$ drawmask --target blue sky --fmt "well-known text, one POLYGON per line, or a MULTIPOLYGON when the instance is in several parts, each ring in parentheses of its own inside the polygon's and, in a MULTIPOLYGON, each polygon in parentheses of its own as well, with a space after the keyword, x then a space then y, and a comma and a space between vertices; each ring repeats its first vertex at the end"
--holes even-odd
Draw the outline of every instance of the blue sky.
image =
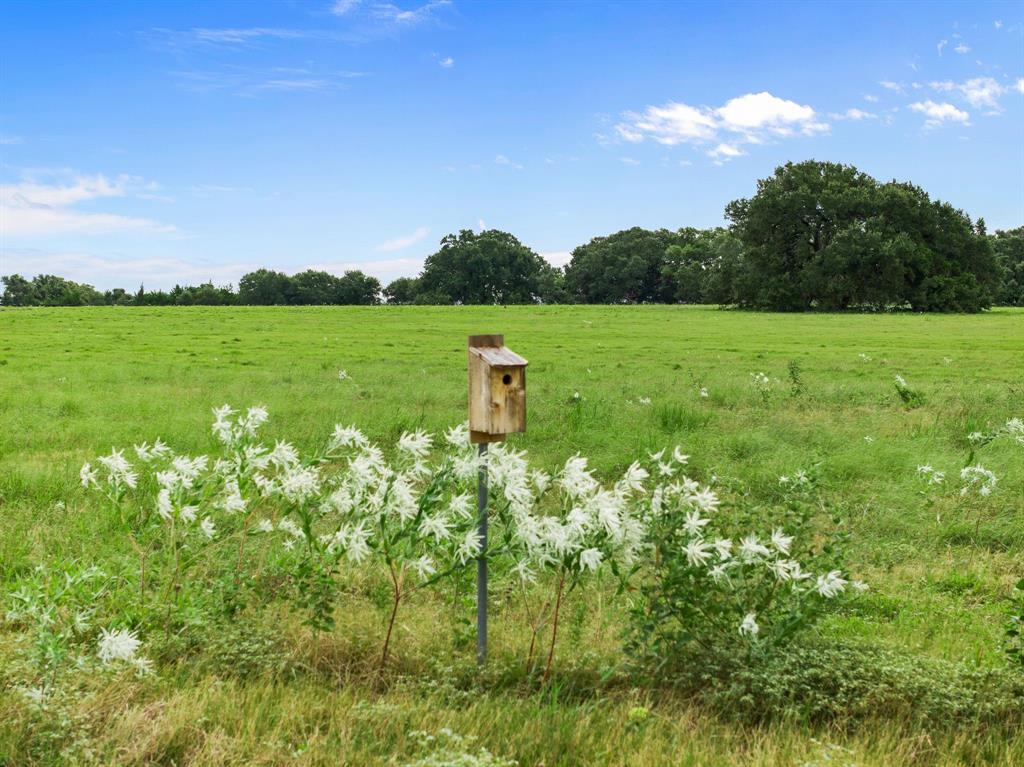
POLYGON ((489 3, 435 0, 279 2, 55 3, 6 1, 0 10, 0 273, 56 273, 101 287, 232 281, 259 265, 283 270, 360 268, 383 279, 414 274, 444 234, 464 228, 505 228, 558 265, 582 241, 630 227, 720 226, 726 202, 753 193, 756 181, 785 161, 811 158, 851 163, 881 179, 911 180, 996 229, 1024 224, 1024 12, 1020 3, 489 3))

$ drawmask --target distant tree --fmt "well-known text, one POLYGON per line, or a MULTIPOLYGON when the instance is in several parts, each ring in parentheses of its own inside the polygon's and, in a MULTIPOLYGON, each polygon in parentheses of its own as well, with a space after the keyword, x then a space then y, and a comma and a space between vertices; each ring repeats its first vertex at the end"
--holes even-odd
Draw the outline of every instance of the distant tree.
POLYGON ((778 167, 772 177, 759 181, 755 197, 735 201, 726 206, 726 214, 743 246, 744 272, 736 282, 739 302, 745 305, 782 311, 860 307, 882 308, 904 306, 921 311, 979 311, 990 304, 996 271, 982 223, 976 228, 965 214, 944 203, 934 202, 918 186, 894 182, 882 184, 851 166, 809 161, 778 167))
POLYGON ((291 291, 291 279, 283 273, 265 269, 260 269, 243 276, 239 282, 239 303, 246 305, 281 305, 289 303, 289 295, 291 291))
POLYGON ((1 277, 0 280, 4 283, 5 288, 3 293, 0 297, 0 303, 6 306, 26 306, 33 305, 34 299, 31 282, 20 275, 15 274, 1 277))
POLYGON ((684 228, 675 233, 675 242, 666 249, 662 275, 663 288, 666 292, 666 299, 682 303, 714 303, 727 304, 734 303, 733 284, 741 264, 742 249, 738 240, 726 230, 721 228, 706 230, 684 228))
POLYGON ((394 280, 385 287, 383 293, 388 304, 397 305, 406 305, 415 303, 416 296, 419 291, 419 282, 417 278, 401 277, 394 280))
POLYGON ((104 302, 109 305, 131 305, 135 303, 133 297, 122 288, 115 288, 104 293, 104 302))
POLYGON ((338 289, 338 278, 325 271, 308 270, 295 274, 290 279, 290 285, 286 293, 288 303, 299 305, 324 305, 338 302, 334 300, 338 289))
POLYGON ((584 303, 640 303, 669 301, 673 299, 672 288, 663 281, 666 249, 678 239, 674 233, 664 229, 653 231, 636 227, 604 237, 597 237, 573 250, 570 262, 565 271, 565 285, 571 296, 584 303))
POLYGON ((358 270, 351 270, 344 273, 340 278, 336 278, 334 290, 331 303, 346 305, 375 305, 380 303, 382 291, 381 284, 377 279, 358 270))
POLYGON ((553 269, 545 260, 510 234, 497 230, 488 230, 478 233, 463 229, 456 235, 451 233, 442 239, 440 249, 427 258, 420 276, 416 303, 507 304, 535 303, 541 301, 544 285, 553 269))
POLYGON ((990 240, 999 274, 999 285, 997 289, 995 302, 1000 305, 1013 306, 1024 306, 1024 226, 1010 230, 996 231, 990 240))

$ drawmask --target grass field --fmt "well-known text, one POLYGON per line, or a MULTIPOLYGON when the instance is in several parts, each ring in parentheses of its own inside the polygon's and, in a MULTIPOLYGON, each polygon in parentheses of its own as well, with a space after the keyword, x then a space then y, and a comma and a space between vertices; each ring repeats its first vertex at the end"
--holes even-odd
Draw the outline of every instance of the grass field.
MULTIPOLYGON (((961 499, 954 490, 971 449, 966 436, 1024 415, 1024 311, 998 310, 975 316, 772 315, 687 307, 0 309, 0 593, 35 565, 73 560, 115 562, 132 556, 129 545, 79 486, 78 471, 86 458, 158 436, 182 451, 208 451, 211 407, 226 403, 269 408, 268 434, 311 448, 338 422, 353 423, 384 443, 415 427, 438 430, 465 419, 465 335, 503 331, 508 345, 528 359, 529 432, 511 440, 550 468, 576 451, 588 456, 601 477, 614 477, 643 452, 681 443, 699 474, 741 478, 756 496, 772 497, 780 475, 816 465, 826 498, 843 514, 851 534, 850 566, 872 589, 858 609, 831 614, 816 630, 820 636, 889 647, 982 669, 1006 666, 1001 647, 1006 595, 1024 572, 1024 448, 1008 440, 993 441, 979 458, 1000 480, 989 499, 961 499), (928 503, 917 467, 924 462, 946 471, 952 488, 928 503), (892 384, 897 373, 925 397, 922 405, 908 409, 892 384), (757 371, 774 380, 764 395, 750 383, 757 371), (798 366, 800 387, 793 387, 790 364, 798 366)), ((574 605, 576 627, 559 647, 559 685, 540 692, 502 683, 472 694, 451 682, 450 658, 469 664, 473 649, 462 631, 446 631, 452 607, 424 601, 414 604, 399 627, 395 675, 385 687, 368 682, 357 666, 380 631, 382 616, 368 601, 346 605, 339 629, 314 648, 298 621, 272 608, 259 617, 307 672, 279 680, 225 678, 212 663, 165 663, 147 680, 119 680, 92 690, 79 707, 85 742, 75 759, 106 764, 401 764, 416 757, 411 731, 449 728, 522 765, 677 764, 1024 764, 1024 735, 919 732, 881 720, 847 728, 805 727, 796 722, 737 724, 667 691, 589 681, 617 663, 621 616, 598 600, 574 605), (637 723, 628 712, 641 705, 651 716, 637 723)), ((0 764, 28 764, 34 736, 11 688, 0 689, 0 764)), ((494 677, 521 652, 522 630, 503 618, 518 608, 499 603, 493 624, 494 677)), ((0 622, 0 669, 20 640, 0 622)))

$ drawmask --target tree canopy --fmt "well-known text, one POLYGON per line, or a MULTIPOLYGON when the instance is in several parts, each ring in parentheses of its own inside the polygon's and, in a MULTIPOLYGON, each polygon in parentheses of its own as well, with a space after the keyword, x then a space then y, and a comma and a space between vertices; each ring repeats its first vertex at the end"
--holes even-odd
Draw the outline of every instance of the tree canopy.
POLYGON ((759 182, 753 197, 733 201, 724 208, 729 228, 654 230, 635 227, 594 238, 572 250, 569 265, 558 270, 510 233, 492 229, 479 232, 463 230, 444 237, 417 277, 399 277, 383 289, 376 278, 354 270, 339 276, 312 268, 293 275, 262 268, 242 276, 236 291, 207 283, 132 294, 120 288, 104 292, 50 274, 29 279, 16 274, 0 278, 4 285, 0 303, 7 306, 104 304, 113 305, 253 304, 258 305, 402 304, 645 303, 708 303, 779 311, 846 310, 980 311, 993 304, 1024 306, 1024 226, 987 235, 985 225, 909 183, 879 181, 849 165, 810 161, 784 164, 759 182))
POLYGON ((417 301, 422 303, 497 304, 521 304, 542 302, 556 285, 555 269, 540 256, 509 233, 492 229, 476 233, 470 230, 448 235, 441 240, 440 249, 426 259, 423 270, 418 279, 417 301))
POLYGON ((744 250, 743 269, 736 279, 736 298, 741 305, 783 311, 905 307, 918 311, 978 311, 990 305, 997 278, 990 245, 981 222, 973 224, 969 216, 945 203, 933 202, 923 190, 909 183, 880 183, 849 165, 809 161, 778 167, 772 177, 759 181, 755 197, 733 201, 725 211, 744 250))

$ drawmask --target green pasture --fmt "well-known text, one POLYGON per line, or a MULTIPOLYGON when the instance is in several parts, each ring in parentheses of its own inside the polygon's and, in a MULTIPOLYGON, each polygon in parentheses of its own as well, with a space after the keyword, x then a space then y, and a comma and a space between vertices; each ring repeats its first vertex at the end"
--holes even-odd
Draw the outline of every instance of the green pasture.
MULTIPOLYGON (((82 462, 117 447, 160 437, 179 451, 208 451, 212 406, 265 404, 272 416, 265 433, 309 449, 327 437, 335 423, 354 424, 382 443, 416 427, 438 430, 466 419, 466 335, 504 332, 507 345, 527 359, 528 432, 510 440, 549 468, 580 451, 604 478, 612 478, 644 452, 681 444, 697 477, 742 480, 754 495, 770 501, 779 491, 779 476, 811 470, 851 535, 849 565, 872 589, 853 609, 829 616, 816 630, 822 637, 889 647, 980 669, 1006 666, 1001 647, 1006 595, 1024 572, 1024 447, 1002 438, 973 452, 966 436, 1024 416, 1024 311, 1000 309, 977 315, 785 315, 670 306, 532 307, 285 307, 0 309, 0 595, 36 564, 128 558, 131 548, 77 482, 82 462), (981 463, 1000 478, 990 498, 959 497, 959 470, 969 461, 981 463), (926 463, 947 473, 943 490, 927 489, 916 469, 926 463), (893 386, 898 373, 923 397, 923 405, 908 408, 893 386), (763 371, 773 382, 767 394, 753 386, 750 375, 763 371)), ((443 664, 450 656, 471 661, 472 647, 447 635, 451 608, 422 603, 409 612, 396 647, 401 678, 383 689, 352 672, 345 658, 378 635, 382 616, 365 605, 348 610, 335 636, 313 650, 297 622, 283 614, 265 615, 265 624, 287 636, 299 658, 316 657, 315 672, 285 682, 221 680, 215 672, 170 668, 138 686, 97 690, 88 705, 97 764, 400 764, 412 758, 409 731, 448 727, 523 765, 680 764, 893 764, 1022 763, 1024 740, 949 734, 938 740, 881 723, 850 730, 821 731, 790 722, 735 725, 671 694, 626 687, 566 696, 505 686, 468 698, 449 689, 443 664), (652 712, 640 723, 628 715, 638 705, 652 712)), ((563 674, 598 677, 616 659, 621 617, 594 595, 558 650, 563 674)), ((0 673, 0 765, 19 764, 16 749, 32 737, 14 718, 0 673)), ((494 618, 496 667, 521 652, 512 606, 498 605, 494 618)), ((0 669, 16 641, 0 619, 0 669)))

